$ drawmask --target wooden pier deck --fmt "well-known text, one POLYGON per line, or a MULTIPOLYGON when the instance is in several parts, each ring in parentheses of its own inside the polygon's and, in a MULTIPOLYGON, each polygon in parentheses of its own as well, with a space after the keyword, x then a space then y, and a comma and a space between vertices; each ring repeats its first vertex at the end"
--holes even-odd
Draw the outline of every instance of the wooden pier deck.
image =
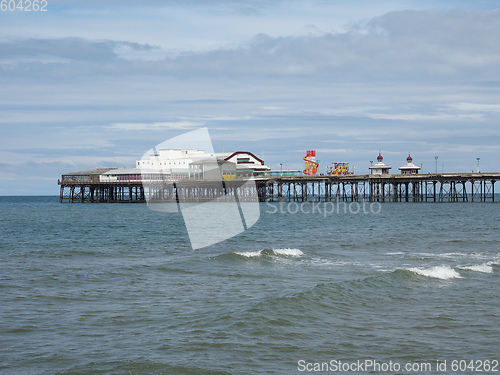
POLYGON ((236 199, 240 201, 283 202, 358 202, 362 201, 375 202, 495 202, 495 183, 500 180, 500 173, 445 173, 439 174, 389 175, 307 176, 259 177, 254 180, 225 180, 221 181, 199 180, 160 181, 143 183, 138 181, 100 182, 95 180, 89 181, 58 181, 60 188, 60 202, 120 203, 163 202, 203 202, 215 200, 228 201, 236 199))

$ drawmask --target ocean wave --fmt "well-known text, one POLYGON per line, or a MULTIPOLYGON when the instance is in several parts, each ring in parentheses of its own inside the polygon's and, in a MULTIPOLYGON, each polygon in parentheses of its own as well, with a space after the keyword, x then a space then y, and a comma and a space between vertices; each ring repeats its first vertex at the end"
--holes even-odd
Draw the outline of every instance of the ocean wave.
POLYGON ((259 251, 240 252, 235 252, 235 254, 248 258, 252 258, 261 256, 262 254, 262 250, 257 250, 259 251))
POLYGON ((301 250, 294 248, 279 248, 271 249, 266 249, 257 250, 249 251, 236 251, 219 255, 215 257, 220 260, 239 261, 246 260, 250 260, 254 259, 259 261, 272 262, 279 259, 301 258, 304 254, 301 250))
POLYGON ((299 257, 303 255, 304 254, 301 250, 297 249, 289 248, 285 248, 281 249, 273 249, 273 250, 276 255, 280 255, 294 257, 299 257))
POLYGON ((408 268, 407 270, 416 274, 422 276, 444 280, 452 279, 457 278, 463 278, 457 271, 450 267, 446 266, 437 266, 430 268, 426 269, 416 268, 408 268))
POLYGON ((491 264, 487 264, 490 263, 490 262, 486 263, 480 264, 479 265, 465 266, 457 267, 462 270, 463 270, 479 272, 484 273, 493 273, 493 268, 491 264))
POLYGON ((243 257, 250 258, 254 258, 264 256, 273 256, 296 257, 300 257, 304 254, 301 250, 292 248, 283 248, 279 249, 264 249, 256 251, 240 252, 233 253, 243 257))

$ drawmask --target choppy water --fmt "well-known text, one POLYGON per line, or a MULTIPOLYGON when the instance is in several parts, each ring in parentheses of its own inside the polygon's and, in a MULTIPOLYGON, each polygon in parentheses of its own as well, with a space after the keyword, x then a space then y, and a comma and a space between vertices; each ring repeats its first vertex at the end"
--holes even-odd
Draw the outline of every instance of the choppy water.
MULTIPOLYGON (((56 197, 1 197, 0 202, 0 373, 11 374, 273 374, 312 373, 314 363, 366 361, 433 364, 432 370, 418 373, 451 373, 451 360, 500 360, 500 204, 469 203, 461 204, 384 203, 379 214, 314 214, 266 213, 272 210, 262 203, 260 221, 248 231, 209 248, 192 251, 181 214, 152 212, 144 204, 59 204, 56 197), (437 372, 436 361, 446 362, 446 372, 437 372)), ((460 373, 478 373, 468 368, 460 373)))

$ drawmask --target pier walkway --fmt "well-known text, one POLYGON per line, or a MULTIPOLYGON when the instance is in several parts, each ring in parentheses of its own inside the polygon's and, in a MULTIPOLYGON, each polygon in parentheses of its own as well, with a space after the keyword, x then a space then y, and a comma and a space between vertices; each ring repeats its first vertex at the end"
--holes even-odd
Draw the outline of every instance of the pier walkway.
POLYGON ((136 180, 131 181, 101 182, 94 179, 87 181, 58 181, 60 188, 60 202, 123 203, 150 202, 204 202, 216 200, 223 201, 238 201, 285 202, 358 202, 362 201, 375 202, 495 202, 495 183, 500 180, 500 173, 445 173, 439 174, 386 175, 306 176, 257 177, 253 180, 224 180, 220 181, 202 180, 169 180, 143 183, 136 180))

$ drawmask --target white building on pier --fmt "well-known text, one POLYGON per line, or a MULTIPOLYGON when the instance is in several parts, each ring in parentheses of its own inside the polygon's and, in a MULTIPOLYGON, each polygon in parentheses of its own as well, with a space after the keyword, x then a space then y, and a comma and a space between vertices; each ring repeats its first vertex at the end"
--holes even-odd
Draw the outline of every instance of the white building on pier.
POLYGON ((389 170, 392 168, 383 162, 383 158, 380 152, 377 158, 377 162, 376 164, 369 167, 370 170, 372 175, 380 175, 389 174, 389 170))
POLYGON ((407 159, 407 163, 399 168, 399 169, 401 172, 401 174, 418 174, 418 173, 421 168, 413 164, 411 155, 409 154, 407 159))
POLYGON ((251 176, 256 172, 269 172, 271 169, 265 165, 263 160, 259 158, 252 153, 247 151, 239 151, 227 153, 207 153, 203 150, 185 149, 160 149, 156 153, 149 156, 149 158, 143 158, 136 162, 136 168, 141 169, 155 169, 169 172, 173 174, 189 176, 195 169, 199 170, 205 163, 208 169, 209 164, 217 163, 221 165, 225 165, 229 163, 235 163, 235 174, 239 176, 251 176))

